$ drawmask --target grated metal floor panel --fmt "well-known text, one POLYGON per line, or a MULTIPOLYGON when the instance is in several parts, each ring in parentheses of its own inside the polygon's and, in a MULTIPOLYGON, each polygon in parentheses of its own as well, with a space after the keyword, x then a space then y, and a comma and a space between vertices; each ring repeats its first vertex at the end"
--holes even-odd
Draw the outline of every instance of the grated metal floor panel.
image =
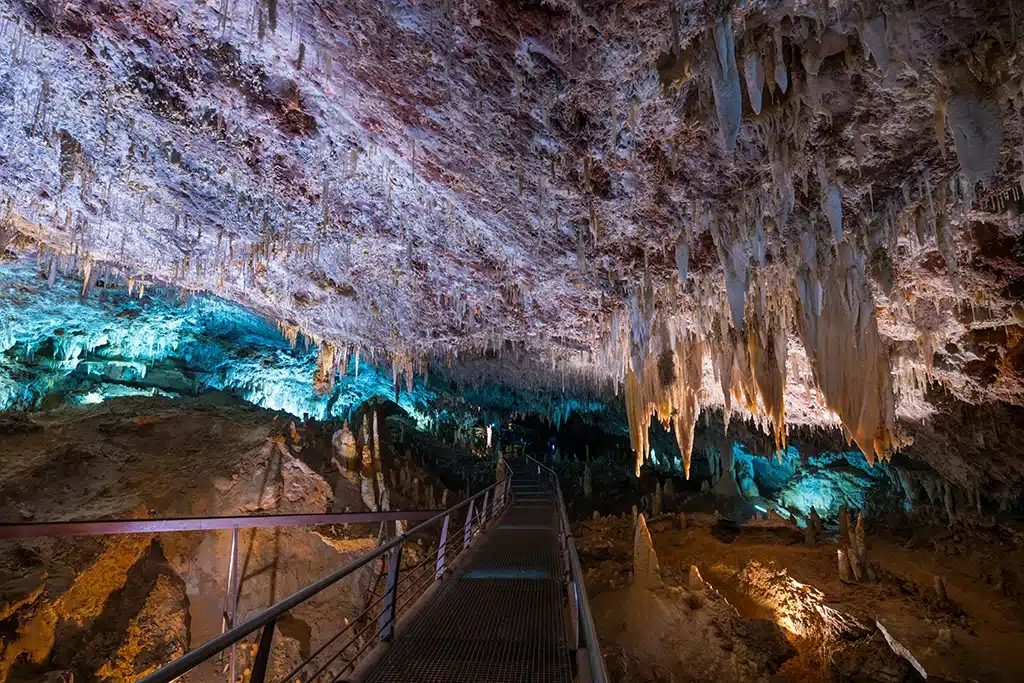
POLYGON ((520 475, 512 479, 517 501, 486 532, 476 553, 416 617, 367 678, 365 683, 571 683, 570 655, 565 635, 556 510, 551 497, 520 475))

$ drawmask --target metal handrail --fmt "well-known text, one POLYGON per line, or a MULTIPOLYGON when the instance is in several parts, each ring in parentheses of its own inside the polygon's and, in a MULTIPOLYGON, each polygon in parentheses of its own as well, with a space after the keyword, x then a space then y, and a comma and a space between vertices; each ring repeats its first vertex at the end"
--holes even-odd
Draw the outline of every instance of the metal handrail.
MULTIPOLYGON (((504 478, 454 506, 437 514, 379 547, 375 551, 355 560, 300 590, 209 641, 142 679, 139 683, 169 683, 258 630, 263 630, 252 670, 251 683, 263 683, 267 667, 274 627, 278 618, 300 604, 370 563, 390 554, 390 568, 386 596, 392 600, 384 600, 386 610, 391 606, 391 615, 387 624, 382 614, 380 630, 393 629, 395 616, 394 610, 401 552, 401 548, 412 536, 465 507, 470 506, 466 527, 466 541, 468 545, 472 523, 472 506, 481 496, 485 499, 499 486, 508 487, 509 477, 504 478)), ((485 504, 481 509, 481 527, 494 511, 486 509, 497 505, 485 504)), ((501 508, 507 504, 506 496, 502 496, 501 508)))
POLYGON ((59 537, 137 533, 153 533, 221 530, 291 526, 370 523, 390 521, 417 521, 430 520, 442 511, 436 510, 394 510, 371 512, 347 512, 247 515, 121 520, 80 520, 45 522, 0 523, 0 540, 46 536, 59 537))
POLYGON ((577 637, 582 633, 584 646, 589 666, 589 678, 581 675, 581 679, 590 683, 607 683, 609 679, 606 667, 601 653, 599 641, 584 583, 583 575, 574 538, 572 534, 567 511, 557 474, 552 468, 526 454, 526 458, 545 470, 550 476, 558 503, 564 550, 566 552, 575 606, 573 615, 577 637))

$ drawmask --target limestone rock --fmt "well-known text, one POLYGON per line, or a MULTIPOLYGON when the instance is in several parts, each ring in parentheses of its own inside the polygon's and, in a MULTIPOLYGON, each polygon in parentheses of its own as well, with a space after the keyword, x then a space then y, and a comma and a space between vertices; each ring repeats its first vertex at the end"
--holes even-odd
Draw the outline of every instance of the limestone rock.
POLYGON ((281 471, 283 495, 283 503, 282 507, 284 512, 317 510, 327 512, 333 507, 333 492, 325 479, 314 472, 305 462, 285 453, 281 463, 281 471))
POLYGON ((712 590, 692 592, 676 587, 649 590, 630 586, 604 592, 591 599, 596 625, 601 635, 601 644, 613 681, 713 681, 717 683, 765 683, 795 653, 778 625, 768 620, 743 619, 730 603, 712 590))
POLYGON ((157 670, 166 663, 183 655, 188 650, 189 601, 185 594, 185 587, 180 578, 161 573, 156 579, 139 612, 130 619, 122 644, 112 659, 108 661, 97 671, 97 675, 104 680, 128 681, 135 680, 157 670))
POLYGON ((901 657, 913 666, 923 678, 927 678, 928 674, 922 665, 906 647, 894 638, 880 620, 876 620, 875 624, 878 629, 883 635, 887 643, 894 653, 901 657))

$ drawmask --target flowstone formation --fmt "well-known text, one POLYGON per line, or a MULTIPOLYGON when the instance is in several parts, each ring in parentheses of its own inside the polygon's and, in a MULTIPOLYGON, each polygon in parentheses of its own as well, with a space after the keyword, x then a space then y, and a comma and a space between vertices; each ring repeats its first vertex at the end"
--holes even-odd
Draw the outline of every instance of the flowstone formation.
MULTIPOLYGON (((3 243, 8 251, 38 254, 44 271, 75 270, 86 294, 101 282, 131 291, 160 284, 211 292, 249 308, 320 347, 314 385, 323 394, 359 354, 385 362, 396 384, 441 369, 467 386, 494 380, 517 390, 567 394, 584 403, 624 394, 637 468, 649 457, 647 428, 655 417, 672 428, 687 465, 696 416, 710 407, 756 422, 782 452, 793 425, 838 426, 871 462, 909 445, 916 428, 948 412, 945 394, 967 405, 1023 402, 1021 249, 1021 20, 1012 3, 972 1, 924 7, 910 1, 699 3, 688 0, 617 3, 412 3, 217 3, 9 0, 0 6, 0 139, 3 243)), ((1010 486, 1022 476, 1015 466, 996 478, 1010 486)), ((979 486, 986 468, 963 478, 979 486)))

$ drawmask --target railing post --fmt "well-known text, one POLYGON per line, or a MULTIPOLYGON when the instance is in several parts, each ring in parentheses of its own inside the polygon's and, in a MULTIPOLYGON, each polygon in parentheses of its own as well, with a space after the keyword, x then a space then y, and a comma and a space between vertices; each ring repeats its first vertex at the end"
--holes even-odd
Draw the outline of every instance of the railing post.
MULTIPOLYGON (((233 526, 227 583, 228 585, 226 597, 228 609, 222 622, 222 634, 225 630, 223 626, 229 624, 230 628, 234 628, 237 615, 237 603, 239 579, 238 574, 238 526, 233 526)), ((237 658, 236 647, 233 643, 230 649, 229 662, 229 676, 228 683, 234 683, 236 679, 236 670, 237 658)))
POLYGON ((445 570, 445 553, 449 527, 450 515, 446 515, 444 519, 436 562, 436 567, 435 580, 438 580, 442 577, 445 570))
POLYGON ((389 568, 386 585, 386 589, 383 607, 379 623, 381 641, 388 641, 392 638, 394 631, 397 602, 397 591, 403 543, 399 543, 391 552, 389 560, 389 568))
POLYGON ((276 619, 264 625, 261 635, 255 659, 253 665, 250 679, 250 683, 264 683, 267 670, 276 621, 276 619))
POLYGON ((485 492, 483 501, 480 512, 481 526, 481 531, 486 526, 488 514, 488 506, 490 490, 485 492))
POLYGON ((572 639, 570 643, 570 650, 578 650, 580 642, 580 626, 578 589, 575 581, 570 574, 569 583, 570 618, 572 633, 572 639))
POLYGON ((511 479, 511 476, 506 476, 502 490, 501 504, 503 508, 506 503, 508 488, 509 490, 509 483, 511 479))
POLYGON ((472 524, 474 509, 474 505, 475 501, 471 499, 468 509, 464 530, 464 544, 463 548, 465 549, 469 547, 472 536, 472 524))

